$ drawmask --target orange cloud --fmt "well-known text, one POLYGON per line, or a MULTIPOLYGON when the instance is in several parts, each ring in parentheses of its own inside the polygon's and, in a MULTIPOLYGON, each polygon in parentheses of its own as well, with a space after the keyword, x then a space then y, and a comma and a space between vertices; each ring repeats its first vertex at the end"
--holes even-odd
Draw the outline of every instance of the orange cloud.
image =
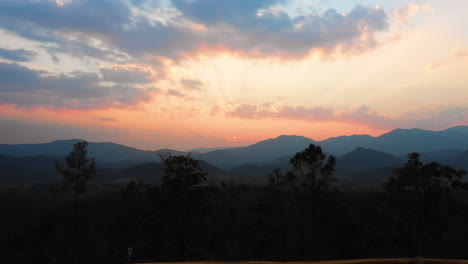
POLYGON ((395 19, 398 24, 403 24, 411 17, 419 13, 420 9, 420 6, 415 4, 409 4, 404 7, 399 9, 395 9, 393 13, 395 19))
POLYGON ((423 4, 423 9, 427 12, 431 13, 435 12, 435 8, 434 8, 430 5, 429 4, 425 4, 424 6, 423 4))

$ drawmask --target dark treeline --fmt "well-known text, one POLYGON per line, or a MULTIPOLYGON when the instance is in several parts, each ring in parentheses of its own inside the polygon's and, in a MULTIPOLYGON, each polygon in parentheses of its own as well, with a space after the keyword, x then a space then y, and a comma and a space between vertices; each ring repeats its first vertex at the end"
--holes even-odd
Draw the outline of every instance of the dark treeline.
POLYGON ((466 184, 461 180, 465 173, 435 162, 423 164, 416 153, 409 154, 405 166, 395 169, 393 177, 389 179, 380 192, 349 192, 337 189, 334 176, 335 158, 324 154, 320 148, 311 145, 291 159, 293 170, 286 172, 275 170, 268 177, 268 185, 260 186, 224 182, 218 185, 206 184, 206 174, 190 156, 162 157, 166 173, 159 186, 132 182, 119 188, 103 190, 86 184, 95 172, 93 160, 86 157, 86 144, 79 143, 68 158, 65 165, 57 164, 57 169, 64 177, 64 186, 43 190, 30 190, 10 189, 0 191, 0 263, 124 263, 128 261, 127 248, 133 247, 132 261, 138 262, 152 261, 237 260, 273 260, 277 261, 401 257, 468 258, 468 196, 464 192, 466 184), (67 192, 61 192, 62 187, 69 187, 67 192))

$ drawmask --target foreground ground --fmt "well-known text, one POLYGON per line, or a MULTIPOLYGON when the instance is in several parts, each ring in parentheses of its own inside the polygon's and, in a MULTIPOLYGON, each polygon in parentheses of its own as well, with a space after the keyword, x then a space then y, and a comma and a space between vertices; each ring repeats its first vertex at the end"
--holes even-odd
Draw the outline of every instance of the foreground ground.
MULTIPOLYGON (((313 262, 277 262, 259 261, 237 262, 227 262, 230 264, 293 264, 375 264, 391 264, 395 263, 402 264, 468 264, 468 260, 451 260, 439 259, 417 258, 410 259, 370 259, 348 260, 319 261, 313 262)), ((226 262, 171 262, 170 264, 226 264, 226 262)), ((155 263, 144 263, 147 264, 157 264, 155 263)))

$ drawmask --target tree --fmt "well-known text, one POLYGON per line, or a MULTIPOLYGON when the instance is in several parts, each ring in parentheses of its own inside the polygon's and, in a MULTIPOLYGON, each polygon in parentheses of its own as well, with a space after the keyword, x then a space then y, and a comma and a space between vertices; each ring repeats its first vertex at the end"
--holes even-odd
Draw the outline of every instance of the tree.
POLYGON ((160 157, 164 164, 164 168, 165 174, 162 179, 162 187, 173 195, 180 195, 185 193, 198 187, 202 182, 206 181, 206 177, 207 173, 202 170, 199 165, 198 161, 192 158, 190 154, 186 155, 176 156, 167 156, 161 155, 160 157))
POLYGON ((89 158, 87 155, 87 151, 86 147, 89 144, 85 141, 74 144, 73 149, 67 157, 65 162, 66 168, 60 161, 56 161, 55 165, 57 172, 63 176, 63 182, 65 189, 71 189, 75 195, 77 201, 79 201, 79 196, 87 191, 87 182, 91 180, 95 176, 96 172, 96 166, 94 158, 89 158))
POLYGON ((201 185, 206 179, 207 173, 202 170, 198 161, 194 159, 193 159, 190 154, 178 156, 160 156, 164 164, 164 168, 165 174, 162 179, 162 183, 161 187, 169 205, 168 212, 173 219, 172 224, 176 225, 175 239, 178 246, 179 254, 180 259, 185 260, 188 246, 188 238, 196 237, 196 235, 189 236, 187 233, 196 231, 192 228, 189 228, 188 224, 194 224, 194 220, 193 215, 203 209, 207 200, 207 192, 203 189, 201 185))
POLYGON ((334 167, 336 163, 336 158, 332 155, 329 156, 326 163, 324 163, 326 156, 322 151, 321 147, 311 144, 304 151, 296 153, 294 157, 290 161, 293 167, 293 171, 295 174, 299 183, 303 189, 312 194, 315 194, 328 191, 333 191, 337 190, 335 184, 337 180, 333 175, 335 170, 334 167))
POLYGON ((298 199, 301 214, 300 233, 301 242, 300 253, 305 259, 306 249, 306 245, 310 245, 313 257, 317 257, 319 250, 317 249, 318 245, 319 228, 318 228, 320 216, 328 201, 328 194, 338 191, 335 185, 337 180, 334 176, 336 158, 331 155, 327 158, 322 151, 321 147, 310 144, 304 151, 296 153, 290 161, 293 167, 292 175, 288 178, 295 178, 297 189, 296 193, 300 195, 296 198, 298 199), (306 243, 307 234, 312 233, 312 239, 311 243, 306 243), (306 229, 310 225, 310 232, 306 229))
POLYGON ((437 162, 432 162, 424 164, 420 159, 420 154, 414 152, 407 154, 408 160, 402 167, 394 170, 394 174, 384 186, 386 191, 402 199, 398 200, 399 206, 408 210, 408 215, 411 215, 416 226, 414 235, 417 253, 418 256, 424 256, 424 242, 426 234, 425 230, 429 220, 440 225, 432 229, 440 231, 442 227, 436 219, 441 216, 440 211, 446 203, 450 201, 454 192, 467 188, 467 184, 461 181, 466 172, 462 170, 457 170, 448 166, 444 166, 437 162))
POLYGON ((75 264, 79 262, 79 257, 80 253, 79 250, 80 246, 79 239, 79 209, 80 195, 87 191, 87 182, 95 176, 96 172, 96 168, 95 159, 87 157, 87 142, 83 141, 75 144, 73 149, 67 157, 66 156, 65 167, 60 161, 56 161, 55 165, 57 172, 63 176, 63 182, 64 188, 68 190, 71 189, 75 196, 74 209, 74 247, 73 251, 75 252, 74 260, 75 264))
POLYGON ((271 215, 273 218, 273 232, 275 235, 276 244, 275 246, 279 261, 286 261, 287 256, 286 249, 287 242, 286 239, 286 209, 289 205, 288 195, 294 188, 295 175, 291 172, 283 174, 280 169, 274 169, 268 176, 268 185, 265 187, 268 194, 268 200, 272 202, 271 208, 273 211, 271 215))

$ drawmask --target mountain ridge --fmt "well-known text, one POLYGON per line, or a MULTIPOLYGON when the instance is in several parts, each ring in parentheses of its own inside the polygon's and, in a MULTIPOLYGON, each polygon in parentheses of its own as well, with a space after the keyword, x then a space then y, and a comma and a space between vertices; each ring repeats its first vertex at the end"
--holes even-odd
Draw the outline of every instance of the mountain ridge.
MULTIPOLYGON (((366 135, 357 135, 333 137, 322 141, 315 141, 307 137, 292 135, 283 135, 242 147, 217 149, 203 153, 195 152, 191 154, 194 158, 205 161, 216 166, 227 169, 246 164, 266 163, 285 156, 291 156, 304 149, 310 144, 321 146, 324 151, 339 157, 359 147, 387 153, 398 157, 411 152, 421 152, 425 153, 449 149, 460 151, 468 151, 468 126, 458 126, 439 131, 434 131, 419 129, 396 129, 377 137, 366 135)), ((170 149, 162 149, 153 151, 147 150, 142 150, 110 142, 88 142, 88 152, 90 156, 96 158, 97 162, 104 163, 123 163, 134 164, 144 162, 159 161, 159 154, 183 155, 189 153, 170 149)), ((12 156, 33 156, 37 155, 54 156, 66 156, 72 149, 74 143, 81 141, 79 138, 69 140, 57 140, 49 143, 33 144, 0 144, 0 154, 12 156)))

